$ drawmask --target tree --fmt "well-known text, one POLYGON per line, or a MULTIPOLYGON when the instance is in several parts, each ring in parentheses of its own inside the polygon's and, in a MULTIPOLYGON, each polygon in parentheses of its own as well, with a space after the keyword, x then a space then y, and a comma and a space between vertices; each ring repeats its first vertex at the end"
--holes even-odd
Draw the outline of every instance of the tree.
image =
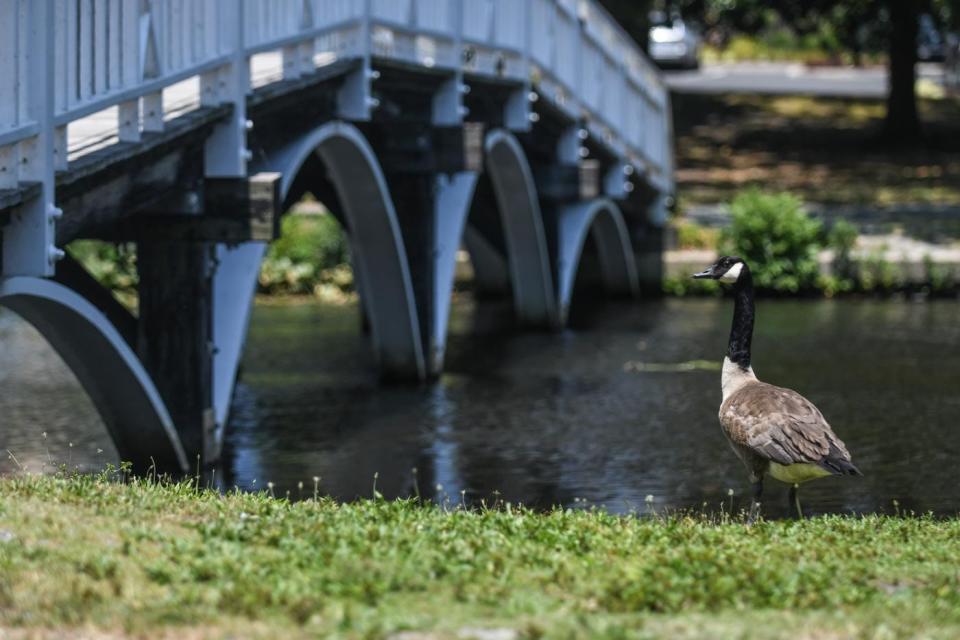
POLYGON ((906 141, 920 134, 920 124, 917 111, 915 86, 916 82, 916 67, 918 16, 917 6, 914 0, 888 0, 890 13, 889 58, 889 87, 885 125, 885 131, 888 137, 895 141, 906 141))

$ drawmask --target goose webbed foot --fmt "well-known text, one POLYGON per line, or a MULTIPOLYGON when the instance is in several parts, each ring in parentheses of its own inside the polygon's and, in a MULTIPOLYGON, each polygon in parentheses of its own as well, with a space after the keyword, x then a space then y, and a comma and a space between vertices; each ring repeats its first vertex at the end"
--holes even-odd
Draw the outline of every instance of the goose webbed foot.
POLYGON ((803 519, 803 514, 798 495, 799 484, 792 484, 788 493, 788 513, 793 513, 797 519, 803 519))

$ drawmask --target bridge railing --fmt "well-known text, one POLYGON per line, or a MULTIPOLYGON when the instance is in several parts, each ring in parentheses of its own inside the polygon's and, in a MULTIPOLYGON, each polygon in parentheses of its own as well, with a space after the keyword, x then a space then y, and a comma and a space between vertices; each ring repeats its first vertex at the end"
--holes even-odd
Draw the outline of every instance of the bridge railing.
MULTIPOLYGON (((25 180, 43 182, 46 215, 54 215, 53 171, 68 169, 67 134, 72 122, 107 109, 116 109, 118 140, 136 143, 143 131, 161 131, 164 125, 163 90, 185 80, 199 76, 201 104, 233 103, 241 115, 250 84, 250 61, 259 54, 281 51, 282 78, 297 77, 333 60, 360 59, 369 70, 370 61, 379 58, 452 72, 458 78, 464 74, 494 76, 521 84, 524 96, 531 87, 579 123, 664 192, 672 188, 669 109, 663 82, 636 45, 595 0, 147 0, 0 0, 0 189, 12 189, 25 180)), ((246 155, 240 134, 229 170, 242 172, 246 155)), ((366 87, 368 105, 376 106, 366 87)))

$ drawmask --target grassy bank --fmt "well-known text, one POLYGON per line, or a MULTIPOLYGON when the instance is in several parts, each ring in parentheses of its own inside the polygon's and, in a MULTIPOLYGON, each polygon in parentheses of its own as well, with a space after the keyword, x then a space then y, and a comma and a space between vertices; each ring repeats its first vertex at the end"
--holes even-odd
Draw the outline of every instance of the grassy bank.
POLYGON ((913 636, 922 630, 929 638, 960 635, 960 521, 885 517, 833 517, 797 522, 763 522, 750 528, 728 519, 616 517, 593 511, 554 511, 543 515, 502 505, 483 512, 445 511, 433 506, 376 500, 344 505, 323 499, 291 503, 264 495, 199 493, 190 484, 167 485, 135 480, 122 485, 104 475, 97 478, 9 478, 0 480, 0 637, 45 637, 83 629, 95 636, 236 637, 316 636, 383 637, 409 630, 408 638, 470 637, 470 629, 487 630, 487 637, 726 637, 817 638, 913 636))

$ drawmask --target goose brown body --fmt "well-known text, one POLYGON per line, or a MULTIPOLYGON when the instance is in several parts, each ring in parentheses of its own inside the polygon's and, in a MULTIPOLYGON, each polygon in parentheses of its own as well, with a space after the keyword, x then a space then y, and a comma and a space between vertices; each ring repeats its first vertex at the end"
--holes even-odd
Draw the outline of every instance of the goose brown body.
POLYGON ((843 442, 835 434, 829 424, 814 404, 795 391, 765 383, 754 379, 743 384, 726 398, 720 407, 719 418, 723 431, 755 481, 768 472, 778 480, 797 484, 825 475, 859 474, 843 442))

